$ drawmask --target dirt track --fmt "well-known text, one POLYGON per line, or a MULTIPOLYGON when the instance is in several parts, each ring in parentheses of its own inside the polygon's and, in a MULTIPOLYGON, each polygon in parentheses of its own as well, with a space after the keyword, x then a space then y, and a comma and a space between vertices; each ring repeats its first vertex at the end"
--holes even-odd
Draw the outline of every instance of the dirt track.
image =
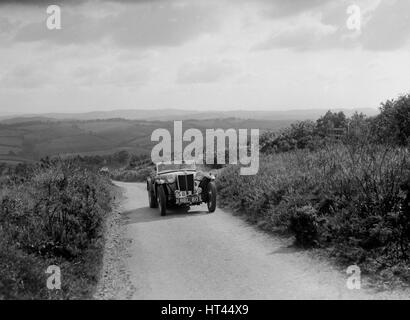
MULTIPOLYGON (((328 264, 312 259, 305 252, 292 248, 288 243, 264 233, 228 212, 218 209, 212 214, 207 214, 206 205, 194 207, 189 212, 182 210, 172 211, 165 217, 160 216, 158 210, 149 208, 145 185, 141 183, 115 183, 124 190, 124 198, 120 209, 126 248, 126 252, 120 261, 116 258, 109 262, 122 265, 126 274, 127 283, 116 283, 120 287, 115 294, 101 296, 104 298, 155 299, 342 299, 409 298, 402 294, 375 293, 369 290, 349 290, 346 286, 347 275, 336 270, 328 264)), ((109 266, 104 266, 108 274, 109 266)))

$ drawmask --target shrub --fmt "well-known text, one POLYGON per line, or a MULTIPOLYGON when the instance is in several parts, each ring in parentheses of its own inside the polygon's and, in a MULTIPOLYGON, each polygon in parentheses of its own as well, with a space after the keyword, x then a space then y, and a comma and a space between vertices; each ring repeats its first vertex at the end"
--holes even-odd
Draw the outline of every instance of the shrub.
POLYGON ((115 170, 114 171, 110 173, 110 175, 113 180, 127 182, 144 182, 154 169, 151 167, 141 167, 143 168, 127 169, 124 168, 115 170))
POLYGON ((372 124, 373 134, 377 137, 380 142, 387 142, 396 145, 404 146, 409 144, 410 136, 410 94, 403 95, 394 100, 389 100, 382 104, 380 108, 381 113, 375 118, 372 124))
POLYGON ((409 189, 410 163, 409 150, 404 148, 396 148, 359 141, 352 144, 331 144, 312 152, 306 149, 261 156, 259 172, 253 176, 239 176, 239 166, 229 166, 217 177, 218 195, 221 204, 242 212, 255 221, 260 220, 267 221, 271 230, 285 230, 294 235, 298 244, 304 246, 317 245, 330 247, 333 254, 347 261, 369 263, 377 260, 382 266, 391 265, 408 261, 410 255, 409 220, 409 189))
POLYGON ((102 246, 101 233, 105 216, 110 209, 111 198, 110 193, 111 186, 108 179, 93 172, 79 167, 76 161, 46 160, 32 170, 31 174, 26 176, 24 182, 16 182, 12 180, 0 191, 0 298, 53 298, 45 288, 45 270, 48 265, 55 264, 63 267, 66 286, 57 298, 76 295, 82 296, 79 291, 90 293, 85 288, 75 287, 83 280, 90 288, 96 279, 87 275, 88 270, 95 270, 99 263, 102 246))
POLYGON ((317 147, 316 143, 318 139, 316 131, 316 126, 314 122, 310 121, 301 121, 290 125, 290 127, 282 130, 277 134, 268 131, 268 132, 263 133, 260 139, 260 148, 261 152, 269 154, 275 152, 284 152, 296 149, 302 149, 307 148, 312 150, 317 147))
POLYGON ((334 129, 335 128, 347 128, 347 126, 348 120, 343 112, 332 112, 329 110, 325 115, 319 118, 316 122, 316 130, 318 134, 322 136, 326 136, 330 130, 334 129))
POLYGON ((290 217, 289 226, 289 230, 295 233, 296 243, 304 247, 308 247, 312 246, 317 243, 319 225, 316 208, 315 210, 311 205, 295 209, 290 217))

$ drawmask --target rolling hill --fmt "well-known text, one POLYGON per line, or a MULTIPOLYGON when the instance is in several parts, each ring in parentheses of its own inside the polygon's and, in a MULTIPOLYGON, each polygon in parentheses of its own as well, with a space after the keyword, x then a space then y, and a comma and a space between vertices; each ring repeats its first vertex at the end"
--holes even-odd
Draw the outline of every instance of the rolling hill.
MULTIPOLYGON (((37 160, 45 156, 60 155, 75 155, 110 154, 121 150, 125 150, 137 154, 149 154, 154 144, 150 138, 153 131, 159 128, 164 128, 173 131, 173 121, 154 121, 115 119, 99 120, 53 120, 36 118, 35 120, 14 122, 0 122, 0 161, 25 161, 37 160)), ((219 128, 226 129, 230 128, 243 129, 257 128, 261 130, 278 130, 289 125, 290 121, 280 120, 276 121, 268 120, 247 120, 232 118, 225 119, 187 120, 183 122, 184 130, 191 128, 197 128, 203 132, 209 128, 219 128)))
MULTIPOLYGON (((316 120, 328 110, 318 109, 301 109, 276 111, 248 110, 214 111, 187 110, 177 109, 142 109, 136 110, 126 109, 124 110, 97 111, 82 113, 56 113, 12 115, 8 114, 0 117, 1 123, 15 123, 25 121, 47 120, 51 121, 62 120, 93 120, 97 119, 104 120, 118 118, 132 120, 164 121, 177 120, 186 120, 193 119, 197 120, 229 118, 235 117, 240 119, 269 120, 277 121, 280 120, 307 120, 305 119, 316 120)), ((354 111, 361 112, 369 116, 373 116, 379 113, 378 109, 364 108, 349 109, 337 108, 331 111, 342 111, 348 116, 352 115, 354 111)))
MULTIPOLYGON (((296 121, 309 119, 316 120, 325 112, 321 109, 277 111, 245 111, 241 110, 220 112, 212 111, 191 111, 172 109, 162 110, 125 110, 99 111, 84 113, 53 113, 38 115, 20 115, 14 118, 9 114, 0 119, 0 162, 16 162, 37 160, 44 156, 80 154, 84 155, 101 154, 110 154, 122 150, 138 154, 150 152, 154 144, 149 140, 153 131, 158 128, 166 128, 172 132, 173 120, 183 120, 184 130, 191 128, 196 128, 202 131, 209 128, 220 128, 224 129, 233 128, 237 129, 241 128, 246 129, 257 128, 261 130, 278 130, 296 121)), ((377 114, 377 110, 369 109, 360 109, 356 110, 371 116, 377 114)), ((355 110, 348 109, 335 109, 332 111, 343 111, 349 117, 355 110)))

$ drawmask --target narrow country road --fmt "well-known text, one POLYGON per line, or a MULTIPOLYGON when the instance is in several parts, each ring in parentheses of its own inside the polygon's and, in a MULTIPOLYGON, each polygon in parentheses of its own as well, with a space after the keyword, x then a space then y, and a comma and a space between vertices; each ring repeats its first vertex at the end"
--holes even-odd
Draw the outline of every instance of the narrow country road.
POLYGON ((127 240, 127 254, 124 262, 130 285, 135 289, 127 298, 136 299, 353 299, 390 298, 394 296, 363 290, 348 290, 346 284, 348 275, 334 269, 327 263, 311 258, 304 252, 293 248, 283 241, 258 230, 241 219, 228 212, 218 209, 212 214, 207 214, 206 205, 195 207, 188 211, 178 210, 169 212, 167 216, 161 218, 158 209, 149 209, 145 183, 127 183, 115 182, 123 191, 125 196, 121 208, 121 219, 124 226, 124 236, 127 240))

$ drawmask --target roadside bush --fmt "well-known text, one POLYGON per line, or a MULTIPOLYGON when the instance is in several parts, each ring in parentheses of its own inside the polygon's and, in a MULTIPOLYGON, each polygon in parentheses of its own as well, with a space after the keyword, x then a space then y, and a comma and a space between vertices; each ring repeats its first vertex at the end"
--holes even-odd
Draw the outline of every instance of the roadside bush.
POLYGON ((317 211, 311 206, 305 206, 301 208, 296 208, 293 212, 290 217, 289 226, 289 230, 295 234, 296 243, 304 247, 309 247, 315 245, 317 242, 319 223, 317 216, 317 211))
POLYGON ((382 104, 380 108, 380 114, 376 117, 372 123, 372 132, 379 141, 401 146, 405 146, 409 144, 410 140, 410 94, 400 96, 396 99, 389 100, 382 104))
POLYGON ((5 241, 4 237, 0 237, 0 300, 7 299, 30 299, 47 297, 47 289, 45 285, 46 281, 45 272, 47 265, 44 260, 32 254, 28 254, 9 241, 5 241))
POLYGON ((312 150, 318 147, 318 136, 315 122, 311 121, 301 121, 293 124, 289 127, 282 130, 278 133, 270 132, 268 131, 262 134, 260 141, 260 151, 267 154, 275 152, 284 152, 297 149, 302 149, 306 148, 312 150))
POLYGON ((125 168, 114 170, 114 171, 110 173, 110 175, 113 180, 125 182, 144 182, 154 169, 151 167, 142 167, 144 168, 127 169, 123 169, 125 168))
POLYGON ((96 274, 101 256, 103 223, 106 214, 110 209, 111 200, 110 191, 111 186, 108 179, 93 172, 82 168, 72 161, 46 160, 34 169, 31 175, 25 178, 24 183, 10 183, 0 191, 0 297, 16 299, 78 297, 84 297, 83 293, 88 295, 96 279, 96 274), (57 264, 64 270, 65 286, 61 293, 53 297, 45 288, 45 269, 52 264, 57 264), (82 280, 88 284, 85 288, 76 287, 82 280), (93 275, 88 274, 88 270, 93 270, 93 275))
POLYGON ((366 266, 374 265, 372 270, 402 263, 408 263, 410 254, 409 201, 410 160, 408 148, 397 148, 358 141, 352 144, 331 144, 313 152, 305 149, 262 156, 258 173, 253 176, 239 176, 239 166, 230 166, 223 170, 217 179, 218 194, 221 205, 228 206, 249 216, 251 220, 266 222, 271 230, 282 231, 295 235, 296 243, 305 247, 316 245, 320 247, 329 247, 333 255, 349 263, 362 263, 366 266))

